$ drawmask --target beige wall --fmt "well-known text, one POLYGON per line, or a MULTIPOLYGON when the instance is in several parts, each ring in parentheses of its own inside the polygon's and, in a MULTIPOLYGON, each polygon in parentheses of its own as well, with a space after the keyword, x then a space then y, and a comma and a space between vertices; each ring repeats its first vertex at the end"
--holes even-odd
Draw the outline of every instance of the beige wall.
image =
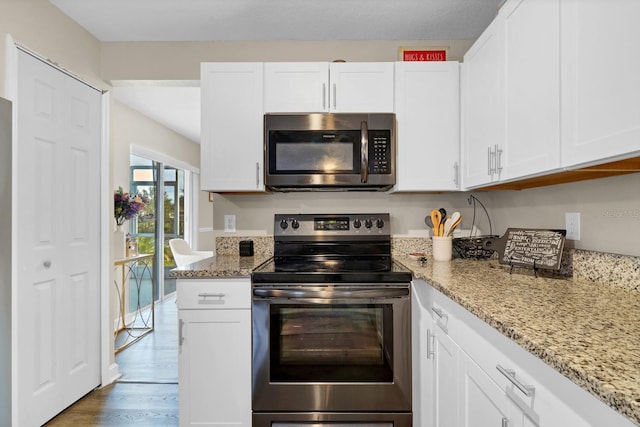
POLYGON ((183 42, 161 43, 148 42, 106 43, 102 44, 102 75, 105 80, 200 80, 200 62, 242 61, 332 61, 338 59, 357 62, 374 61, 397 61, 399 47, 412 46, 441 46, 449 48, 449 60, 462 60, 462 56, 473 43, 469 40, 425 41, 393 40, 395 41, 267 41, 235 42, 231 41, 207 42, 183 42))
MULTIPOLYGON (((0 0, 0 35, 11 34, 14 40, 28 49, 54 61, 62 67, 72 72, 88 82, 101 88, 106 87, 100 75, 100 42, 46 0, 0 0)), ((0 49, 0 85, 0 96, 4 96, 3 86, 5 81, 4 57, 4 45, 0 49)))
MULTIPOLYGON (((640 256, 640 173, 625 176, 599 179, 519 191, 472 192, 487 208, 491 217, 494 233, 501 235, 510 227, 549 228, 565 228, 565 212, 581 212, 581 241, 567 241, 567 247, 629 255, 640 256)), ((274 213, 375 212, 389 212, 392 217, 392 233, 398 235, 418 235, 426 233, 424 218, 430 209, 443 207, 449 211, 459 210, 463 216, 462 229, 471 229, 472 210, 468 202, 468 192, 441 194, 327 193, 298 193, 251 195, 216 195, 214 202, 214 229, 224 236, 223 218, 225 214, 236 214, 238 234, 250 234, 256 231, 268 234, 273 232, 272 218, 274 213)), ((489 233, 489 223, 478 205, 476 225, 485 233, 489 233)))

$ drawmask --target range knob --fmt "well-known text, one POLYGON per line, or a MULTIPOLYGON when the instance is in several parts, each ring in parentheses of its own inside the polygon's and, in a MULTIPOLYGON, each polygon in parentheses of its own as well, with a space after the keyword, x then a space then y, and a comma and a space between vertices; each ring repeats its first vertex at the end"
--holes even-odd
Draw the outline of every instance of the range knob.
POLYGON ((370 219, 366 219, 365 222, 365 226, 368 230, 369 229, 371 228, 373 224, 372 225, 372 220, 370 219))
POLYGON ((354 221, 353 225, 355 229, 359 229, 361 226, 361 222, 360 220, 356 218, 354 221))
POLYGON ((300 225, 298 221, 295 219, 293 219, 291 223, 291 226, 292 228, 297 230, 298 229, 300 225))
POLYGON ((384 227, 384 221, 380 218, 379 217, 376 221, 376 226, 379 230, 380 229, 384 227))
POLYGON ((284 218, 280 223, 280 227, 282 230, 286 230, 288 228, 288 224, 286 220, 284 218))

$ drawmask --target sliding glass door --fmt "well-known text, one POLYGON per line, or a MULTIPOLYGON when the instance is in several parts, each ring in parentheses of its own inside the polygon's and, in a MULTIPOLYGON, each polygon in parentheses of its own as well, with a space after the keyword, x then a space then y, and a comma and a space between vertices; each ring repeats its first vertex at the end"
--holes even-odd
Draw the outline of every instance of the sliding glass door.
POLYGON ((150 203, 146 210, 146 214, 135 221, 131 221, 131 227, 129 232, 138 242, 138 252, 143 253, 154 253, 154 273, 156 288, 156 295, 159 300, 175 292, 175 280, 169 276, 169 271, 176 266, 168 243, 171 238, 184 238, 185 198, 185 171, 132 154, 130 162, 130 184, 132 193, 142 193, 148 195, 150 203))

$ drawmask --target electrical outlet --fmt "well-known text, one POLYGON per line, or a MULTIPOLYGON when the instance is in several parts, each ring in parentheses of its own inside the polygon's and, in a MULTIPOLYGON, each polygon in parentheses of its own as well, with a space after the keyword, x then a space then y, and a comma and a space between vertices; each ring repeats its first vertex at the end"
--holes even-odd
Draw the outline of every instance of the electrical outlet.
POLYGON ((227 232, 236 232, 236 215, 224 215, 224 231, 227 232))
POLYGON ((580 240, 580 212, 575 212, 571 213, 567 212, 565 214, 566 232, 567 230, 566 238, 572 240, 580 240))

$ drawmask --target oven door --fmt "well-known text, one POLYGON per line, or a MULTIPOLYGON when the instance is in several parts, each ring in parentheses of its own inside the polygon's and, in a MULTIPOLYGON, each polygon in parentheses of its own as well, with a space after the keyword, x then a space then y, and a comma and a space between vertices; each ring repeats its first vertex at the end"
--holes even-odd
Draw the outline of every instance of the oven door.
POLYGON ((323 286, 284 286, 276 288, 253 288, 253 412, 301 412, 305 411, 344 412, 411 412, 411 347, 410 300, 408 287, 376 286, 323 286))

